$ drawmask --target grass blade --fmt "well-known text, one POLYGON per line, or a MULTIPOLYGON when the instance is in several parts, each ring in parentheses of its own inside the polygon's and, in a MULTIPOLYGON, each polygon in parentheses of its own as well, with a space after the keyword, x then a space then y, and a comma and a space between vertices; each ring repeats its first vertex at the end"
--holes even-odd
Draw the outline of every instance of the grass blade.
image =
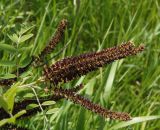
POLYGON ((148 121, 158 119, 160 118, 160 115, 156 116, 148 116, 140 117, 136 117, 129 121, 125 122, 119 123, 110 128, 110 130, 114 130, 126 127, 137 123, 148 121))

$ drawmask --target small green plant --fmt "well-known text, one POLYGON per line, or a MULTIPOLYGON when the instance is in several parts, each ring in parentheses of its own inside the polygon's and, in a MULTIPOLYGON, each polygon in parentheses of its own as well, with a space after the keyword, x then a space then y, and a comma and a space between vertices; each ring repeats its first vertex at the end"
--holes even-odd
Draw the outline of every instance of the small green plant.
MULTIPOLYGON (((2 74, 0 76, 0 78, 5 79, 12 79, 10 80, 6 80, 6 85, 8 81, 8 85, 9 84, 13 82, 19 77, 19 69, 22 68, 23 68, 28 65, 31 61, 30 57, 27 55, 25 54, 29 54, 29 52, 32 46, 27 45, 25 42, 31 38, 32 36, 33 38, 33 34, 29 32, 34 26, 28 27, 24 25, 23 25, 20 30, 13 34, 8 36, 12 42, 12 44, 5 44, 3 40, 0 45, 0 49, 5 52, 6 50, 7 54, 6 52, 8 59, 7 61, 2 59, 1 61, 0 59, 0 65, 3 66, 11 67, 11 72, 13 68, 13 70, 17 71, 12 73, 2 74)), ((1 84, 5 84, 4 82, 1 81, 1 84)))

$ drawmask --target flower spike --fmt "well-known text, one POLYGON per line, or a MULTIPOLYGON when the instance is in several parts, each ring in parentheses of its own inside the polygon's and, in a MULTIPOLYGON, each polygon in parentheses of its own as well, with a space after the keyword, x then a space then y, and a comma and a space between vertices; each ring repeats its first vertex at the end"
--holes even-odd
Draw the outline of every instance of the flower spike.
POLYGON ((44 75, 45 79, 56 85, 57 84, 60 82, 64 81, 65 82, 70 81, 75 78, 79 76, 85 75, 89 72, 93 71, 99 68, 116 60, 118 60, 124 58, 128 56, 134 55, 144 50, 144 46, 142 45, 135 47, 133 43, 132 42, 128 42, 118 46, 117 46, 110 48, 105 49, 99 52, 96 52, 88 53, 77 56, 65 58, 59 61, 58 61, 50 67, 46 67, 44 70, 44 75))
POLYGON ((92 103, 91 101, 86 98, 83 97, 78 94, 75 93, 75 92, 67 90, 68 89, 56 88, 55 87, 54 92, 55 96, 63 96, 65 98, 70 100, 76 104, 79 104, 89 110, 102 116, 103 117, 107 118, 120 120, 125 121, 131 120, 131 118, 129 114, 128 113, 114 112, 106 109, 97 104, 92 103))
POLYGON ((48 45, 46 46, 48 47, 45 47, 41 54, 42 57, 43 55, 51 53, 57 44, 59 43, 63 36, 65 30, 67 26, 68 22, 66 19, 62 19, 59 24, 56 32, 55 33, 55 34, 51 40, 50 41, 48 45))

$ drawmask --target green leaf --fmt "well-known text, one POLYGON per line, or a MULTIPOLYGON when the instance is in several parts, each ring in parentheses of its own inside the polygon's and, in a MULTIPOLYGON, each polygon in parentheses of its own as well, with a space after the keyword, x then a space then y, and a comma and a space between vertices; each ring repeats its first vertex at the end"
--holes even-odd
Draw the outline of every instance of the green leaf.
POLYGON ((15 119, 21 116, 26 113, 26 110, 22 110, 20 111, 16 114, 12 117, 15 118, 15 119))
POLYGON ((19 89, 20 89, 16 83, 14 86, 13 86, 9 89, 7 91, 4 95, 4 96, 6 99, 8 105, 8 109, 11 114, 13 109, 14 104, 14 100, 17 92, 18 90, 19 89))
POLYGON ((85 84, 86 91, 85 91, 87 95, 92 95, 94 91, 94 86, 96 82, 96 78, 94 76, 91 80, 90 79, 86 85, 85 84))
POLYGON ((25 98, 31 98, 35 96, 33 93, 28 93, 23 96, 25 98))
POLYGON ((85 128, 85 124, 86 126, 85 121, 86 117, 85 114, 86 116, 85 109, 81 108, 79 114, 78 118, 77 116, 77 121, 76 128, 74 129, 80 130, 84 130, 85 128))
POLYGON ((148 121, 158 119, 160 118, 160 115, 156 116, 148 116, 140 117, 136 117, 131 120, 126 122, 122 122, 117 124, 110 128, 110 130, 114 130, 126 127, 137 123, 148 121))
POLYGON ((107 81, 105 85, 104 96, 105 101, 107 101, 109 99, 111 92, 111 91, 113 84, 117 69, 118 63, 118 61, 117 61, 113 63, 111 68, 110 71, 107 81))
POLYGON ((20 39, 19 43, 21 43, 29 39, 34 35, 32 34, 26 34, 28 35, 23 35, 20 39))
POLYGON ((8 79, 15 78, 17 76, 14 74, 7 73, 9 74, 2 74, 0 75, 0 79, 8 79))
POLYGON ((0 107, 2 107, 7 113, 8 111, 8 105, 6 100, 5 97, 4 98, 1 94, 0 96, 0 107))
POLYGON ((30 51, 32 49, 33 45, 30 45, 32 46, 24 47, 21 48, 17 51, 20 53, 22 53, 30 51))
POLYGON ((31 62, 32 58, 31 57, 27 57, 23 60, 19 62, 21 63, 18 65, 22 68, 25 67, 31 62))
POLYGON ((13 42, 18 43, 19 42, 19 38, 18 38, 17 34, 12 34, 14 35, 8 35, 8 36, 13 42))
POLYGON ((59 114, 58 112, 56 113, 52 115, 51 114, 50 121, 50 122, 54 122, 52 121, 55 120, 59 114))
POLYGON ((47 114, 51 114, 55 113, 59 111, 59 108, 54 108, 49 110, 45 113, 47 114))
POLYGON ((26 110, 29 110, 35 108, 39 106, 38 104, 29 104, 26 108, 26 110))
POLYGON ((16 63, 13 61, 6 61, 0 60, 0 66, 10 66, 11 67, 16 66, 16 63))
POLYGON ((16 48, 14 46, 6 44, 0 43, 0 50, 9 51, 7 52, 15 53, 16 52, 16 48))
POLYGON ((15 122, 16 118, 12 117, 8 119, 8 123, 11 124, 15 124, 15 122))
POLYGON ((34 27, 34 24, 33 26, 27 27, 20 28, 22 29, 20 31, 19 34, 22 35, 34 27))
POLYGON ((0 121, 0 127, 6 124, 6 122, 7 124, 9 119, 4 119, 0 121))
POLYGON ((42 103, 43 106, 52 105, 53 105, 57 102, 53 101, 46 101, 42 103))

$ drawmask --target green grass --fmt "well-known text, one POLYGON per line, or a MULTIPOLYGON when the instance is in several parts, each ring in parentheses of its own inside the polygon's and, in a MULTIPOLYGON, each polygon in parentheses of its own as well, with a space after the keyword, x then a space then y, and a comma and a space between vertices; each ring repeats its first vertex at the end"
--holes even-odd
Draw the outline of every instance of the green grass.
MULTIPOLYGON (((137 117, 130 123, 120 124, 121 122, 105 119, 98 115, 68 101, 64 100, 57 102, 57 105, 52 107, 60 107, 59 111, 52 115, 47 116, 50 122, 51 129, 56 130, 102 130, 120 129, 122 126, 124 130, 156 130, 160 129, 160 117, 160 58, 160 4, 159 0, 139 0, 134 1, 130 0, 88 0, 90 1, 81 0, 80 4, 74 5, 73 1, 55 0, 45 1, 47 0, 36 0, 32 1, 22 0, 0 0, 0 41, 9 45, 13 44, 7 35, 17 31, 20 25, 25 24, 29 26, 35 25, 31 32, 35 35, 30 40, 24 43, 26 47, 31 46, 29 50, 29 55, 38 55, 46 45, 48 40, 53 34, 59 21, 63 18, 69 19, 69 26, 65 34, 65 38, 56 48, 52 55, 53 55, 66 45, 67 41, 72 40, 63 53, 58 56, 55 60, 68 56, 78 55, 86 52, 102 50, 101 49, 113 46, 129 40, 134 41, 136 45, 143 43, 146 47, 145 51, 141 54, 121 60, 100 69, 74 81, 63 85, 66 87, 72 87, 78 82, 83 82, 85 86, 81 94, 86 96, 95 102, 100 104, 109 109, 117 111, 128 112, 134 117, 137 117), (138 123, 131 125, 131 124, 137 121, 138 123), (158 117, 148 117, 153 115, 158 117), (119 123, 119 127, 115 126, 119 123), (139 119, 140 116, 145 116, 139 119)), ((44 116, 37 115, 24 122, 26 126, 33 130, 45 129, 44 116)), ((0 52, 0 56, 1 60, 5 60, 12 59, 12 55, 7 52, 0 52)), ((11 68, 0 65, 0 73, 4 74, 10 72, 11 68)), ((24 54, 25 57, 28 54, 24 54)))

